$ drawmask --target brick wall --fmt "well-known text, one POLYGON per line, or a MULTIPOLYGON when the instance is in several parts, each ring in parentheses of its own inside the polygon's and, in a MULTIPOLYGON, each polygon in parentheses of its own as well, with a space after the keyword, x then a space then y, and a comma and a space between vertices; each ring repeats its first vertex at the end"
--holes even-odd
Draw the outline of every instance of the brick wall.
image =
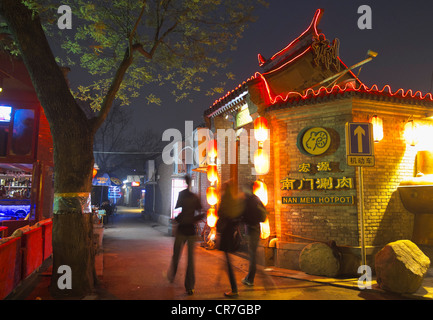
POLYGON ((409 179, 413 177, 415 159, 417 148, 408 146, 403 138, 404 124, 411 115, 418 112, 413 107, 372 101, 363 101, 355 100, 353 104, 354 114, 354 121, 365 122, 375 113, 383 119, 384 138, 379 142, 375 144, 375 167, 363 168, 364 186, 365 241, 367 245, 378 246, 400 239, 411 239, 412 235, 414 216, 403 207, 397 188, 402 180, 409 179), (370 109, 374 105, 375 111, 370 109), (414 110, 408 112, 408 108, 414 110))
MULTIPOLYGON (((350 122, 368 122, 372 115, 376 114, 383 119, 384 139, 375 145, 375 166, 362 168, 364 184, 363 192, 364 200, 365 244, 369 246, 380 246, 398 239, 410 239, 412 235, 414 215, 406 210, 401 201, 397 188, 401 181, 413 177, 415 156, 418 149, 406 145, 403 136, 404 124, 411 115, 419 123, 428 124, 430 120, 425 118, 426 109, 420 106, 403 104, 396 101, 381 101, 350 96, 339 99, 330 99, 316 103, 286 106, 269 110, 265 113, 271 131, 270 140, 270 154, 271 168, 268 174, 257 177, 251 174, 253 163, 250 154, 251 145, 240 144, 239 154, 249 153, 249 164, 237 164, 237 174, 239 186, 259 178, 267 184, 269 201, 267 208, 270 213, 271 237, 277 237, 280 243, 299 243, 334 240, 340 246, 359 246, 361 242, 359 188, 358 168, 347 165, 346 156, 345 123, 350 122), (303 153, 298 147, 299 132, 311 127, 322 127, 328 131, 332 139, 332 144, 325 154, 314 156, 303 153), (354 204, 293 204, 283 203, 283 197, 319 198, 328 197, 353 197, 354 204), (333 180, 333 187, 328 189, 319 187, 318 182, 323 178, 333 180), (352 185, 337 190, 336 185, 342 178, 351 179, 352 185), (293 189, 283 189, 282 181, 287 178, 296 181, 293 189), (328 163, 330 171, 321 171, 316 168, 321 163, 328 163), (310 165, 310 171, 302 173, 301 166, 306 164, 310 165), (312 181, 314 185, 313 191, 309 188, 312 181), (305 184, 299 189, 301 179, 305 184)), ((214 130, 233 128, 233 124, 221 116, 213 118, 214 130)), ((229 179, 234 170, 232 166, 225 164, 219 166, 221 181, 229 179)), ((251 123, 243 128, 249 133, 253 127, 251 123)))
POLYGON ((327 205, 317 204, 311 205, 289 204, 282 203, 282 197, 315 197, 356 196, 355 172, 354 168, 347 166, 345 160, 345 123, 352 120, 350 99, 336 102, 310 106, 303 106, 287 109, 272 111, 274 118, 272 122, 272 144, 275 158, 274 169, 278 167, 273 186, 276 198, 275 211, 280 220, 275 226, 278 239, 283 242, 294 242, 325 241, 335 240, 339 245, 358 245, 358 222, 356 205, 327 205), (331 134, 332 142, 329 150, 322 155, 314 156, 303 154, 297 146, 299 133, 307 127, 323 127, 331 134), (344 177, 353 179, 353 189, 323 189, 317 188, 317 181, 322 178, 327 179, 332 178, 334 186, 337 180, 344 177), (295 190, 283 190, 281 181, 287 178, 297 181, 295 185, 295 190), (317 171, 317 165, 326 162, 330 167, 330 171, 317 171), (300 172, 300 167, 304 164, 310 165, 310 172, 300 172), (308 185, 300 190, 296 189, 303 178, 308 185), (314 190, 311 190, 311 181, 314 181, 314 190))
POLYGON ((280 241, 301 242, 308 240, 330 241, 335 240, 338 245, 359 246, 361 234, 359 215, 360 211, 359 192, 359 179, 357 167, 351 167, 346 164, 345 122, 368 122, 371 116, 376 114, 383 119, 384 139, 375 145, 375 167, 363 167, 364 195, 365 245, 370 246, 380 246, 398 239, 410 239, 412 234, 414 215, 406 210, 401 201, 397 188, 401 181, 413 177, 415 156, 419 148, 407 146, 403 136, 404 124, 410 116, 414 116, 419 124, 428 124, 429 120, 425 120, 425 110, 417 106, 350 98, 312 105, 306 105, 271 111, 268 116, 273 117, 272 124, 273 170, 275 171, 274 184, 267 184, 275 189, 269 193, 275 195, 275 222, 273 226, 280 241), (319 156, 308 156, 299 151, 297 144, 298 134, 303 128, 316 126, 325 128, 334 133, 335 144, 331 151, 319 156), (292 179, 331 177, 335 179, 343 176, 353 179, 353 188, 344 191, 330 190, 281 190, 281 179, 288 177, 292 179), (354 195, 356 205, 293 205, 280 203, 283 196, 304 196, 307 195, 315 196, 328 195, 354 195), (330 162, 332 168, 331 172, 299 173, 299 165, 305 163, 316 164, 322 161, 330 162))

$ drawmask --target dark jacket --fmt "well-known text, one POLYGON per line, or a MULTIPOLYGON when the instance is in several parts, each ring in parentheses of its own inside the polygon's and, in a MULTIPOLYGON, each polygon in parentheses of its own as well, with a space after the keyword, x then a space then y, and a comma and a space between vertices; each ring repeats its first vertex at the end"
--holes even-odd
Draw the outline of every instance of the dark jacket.
POLYGON ((260 226, 260 222, 264 222, 263 218, 266 214, 266 210, 263 204, 259 198, 255 194, 251 193, 245 193, 245 205, 244 210, 242 215, 245 223, 249 226, 258 227, 260 226))
POLYGON ((234 198, 230 191, 228 191, 223 194, 218 211, 217 232, 220 233, 219 242, 219 250, 227 252, 234 252, 238 250, 240 243, 240 238, 238 226, 241 216, 243 204, 239 199, 234 198))
POLYGON ((204 214, 195 215, 195 211, 200 211, 202 207, 200 200, 196 194, 192 193, 189 189, 185 189, 180 192, 178 198, 175 208, 182 208, 182 211, 175 219, 178 224, 177 231, 184 235, 189 236, 195 234, 195 230, 194 226, 198 221, 204 217, 204 214))

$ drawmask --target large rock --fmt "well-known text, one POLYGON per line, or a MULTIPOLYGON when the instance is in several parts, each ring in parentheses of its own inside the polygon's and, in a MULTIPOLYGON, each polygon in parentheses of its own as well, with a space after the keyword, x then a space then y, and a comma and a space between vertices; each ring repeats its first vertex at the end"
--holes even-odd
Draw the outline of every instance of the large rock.
POLYGON ((413 293, 417 291, 421 285, 430 265, 430 260, 414 243, 408 240, 400 240, 388 244, 376 254, 375 261, 375 268, 378 284, 382 289, 398 293, 413 293))
POLYGON ((299 266, 302 271, 309 274, 322 276, 333 277, 337 276, 339 272, 340 268, 340 259, 336 251, 332 249, 329 245, 319 242, 315 242, 317 243, 312 243, 306 246, 302 251, 299 258, 299 266))

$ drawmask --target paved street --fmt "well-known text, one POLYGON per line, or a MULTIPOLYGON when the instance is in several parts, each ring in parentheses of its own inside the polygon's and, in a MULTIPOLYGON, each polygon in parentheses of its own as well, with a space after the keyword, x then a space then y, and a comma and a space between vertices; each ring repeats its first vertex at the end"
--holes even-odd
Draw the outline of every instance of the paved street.
MULTIPOLYGON (((223 293, 230 290, 228 278, 225 268, 225 260, 223 254, 217 250, 207 250, 197 244, 195 261, 196 265, 196 287, 194 296, 187 296, 183 284, 186 266, 186 247, 183 253, 179 266, 179 270, 174 283, 170 283, 165 276, 170 262, 174 237, 167 235, 167 228, 145 220, 137 209, 124 211, 120 209, 114 220, 105 229, 104 238, 103 274, 99 299, 144 300, 182 300, 225 299, 223 293)), ((356 290, 309 281, 305 281, 284 276, 277 273, 264 271, 260 267, 254 287, 245 287, 240 281, 246 274, 249 262, 244 258, 233 255, 236 275, 239 285, 239 299, 272 300, 333 300, 398 299, 398 296, 373 292, 356 290)))
MULTIPOLYGON (((139 209, 119 207, 116 217, 104 228, 103 253, 97 259, 96 267, 100 282, 96 293, 84 298, 84 300, 111 300, 124 301, 129 300, 142 301, 146 300, 161 301, 165 311, 172 305, 208 301, 208 303, 229 300, 238 303, 255 300, 254 304, 272 300, 280 301, 323 300, 345 301, 366 300, 401 300, 406 298, 379 290, 358 290, 356 279, 332 279, 308 275, 300 271, 274 268, 266 271, 259 265, 254 287, 246 287, 240 281, 247 274, 248 262, 245 256, 231 255, 239 288, 239 298, 225 298, 224 293, 230 290, 223 253, 217 250, 207 250, 197 243, 195 261, 196 286, 194 296, 187 295, 183 286, 186 267, 186 247, 179 264, 178 273, 173 283, 169 282, 166 275, 171 258, 174 237, 168 235, 168 228, 144 219, 139 209)), ((48 291, 50 281, 51 269, 40 271, 40 275, 34 281, 17 292, 8 300, 53 300, 48 291)))

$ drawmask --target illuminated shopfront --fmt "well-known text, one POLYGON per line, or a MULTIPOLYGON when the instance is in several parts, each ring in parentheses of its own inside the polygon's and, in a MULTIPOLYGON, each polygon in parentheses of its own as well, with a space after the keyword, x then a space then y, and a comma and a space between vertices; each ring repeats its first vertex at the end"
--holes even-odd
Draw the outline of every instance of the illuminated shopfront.
POLYGON ((0 76, 2 87, 0 95, 0 220, 26 219, 38 221, 51 216, 53 191, 53 174, 52 141, 48 122, 38 101, 25 67, 22 62, 2 53, 0 57, 0 76))
MULTIPOLYGON (((361 235, 360 214, 360 191, 364 195, 365 243, 367 250, 367 262, 371 262, 375 252, 388 242, 403 239, 411 239, 419 245, 433 245, 433 228, 432 207, 428 200, 421 199, 428 190, 433 172, 433 146, 430 142, 433 132, 433 99, 431 95, 402 89, 394 90, 387 86, 381 89, 375 85, 367 86, 339 59, 339 40, 328 41, 318 28, 323 11, 317 10, 307 30, 268 60, 259 54, 260 71, 216 101, 204 113, 208 128, 214 132, 219 129, 234 130, 239 138, 245 131, 250 137, 265 121, 255 119, 267 119, 269 149, 253 146, 252 139, 238 139, 236 143, 237 164, 217 163, 221 183, 232 178, 240 190, 243 184, 258 180, 267 186, 270 235, 262 244, 275 249, 274 264, 280 267, 299 269, 297 257, 304 245, 313 241, 327 242, 334 241, 347 254, 360 258, 361 235), (347 123, 371 123, 374 143, 374 155, 347 157, 347 123), (259 157, 262 149, 269 152, 265 161, 255 161, 254 156, 259 157), (360 177, 357 169, 363 167, 363 190, 360 190, 360 177), (250 161, 239 161, 246 153, 250 161), (260 163, 264 168, 253 168, 260 163)), ((365 63, 372 60, 377 54, 370 51, 365 63)))

